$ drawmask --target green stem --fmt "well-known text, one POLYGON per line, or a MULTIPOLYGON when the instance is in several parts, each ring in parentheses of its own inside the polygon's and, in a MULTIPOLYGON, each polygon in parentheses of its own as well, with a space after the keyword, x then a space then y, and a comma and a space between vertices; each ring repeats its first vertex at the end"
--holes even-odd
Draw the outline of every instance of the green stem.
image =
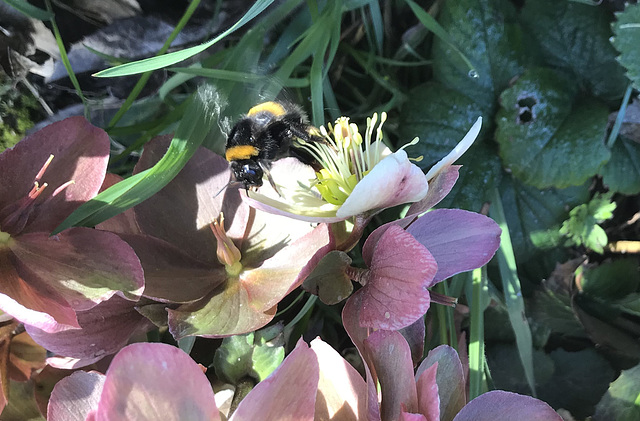
MULTIPOLYGON (((124 115, 142 91, 149 79, 152 73, 151 71, 142 74, 140 78, 121 107, 111 120, 108 126, 107 131, 115 126, 124 115)), ((164 54, 168 50, 172 43, 189 20, 195 11, 201 0, 192 0, 189 6, 172 32, 156 55, 156 56, 164 54)))

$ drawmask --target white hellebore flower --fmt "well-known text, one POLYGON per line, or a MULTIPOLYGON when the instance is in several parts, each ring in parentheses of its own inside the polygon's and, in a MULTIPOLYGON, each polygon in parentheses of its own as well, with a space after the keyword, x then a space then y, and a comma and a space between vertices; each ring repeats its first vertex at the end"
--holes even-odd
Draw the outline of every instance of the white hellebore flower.
POLYGON ((294 158, 287 158, 276 161, 271 168, 271 175, 278 188, 278 193, 267 182, 257 191, 250 191, 243 197, 252 207, 302 220, 314 222, 335 222, 344 220, 356 215, 372 215, 388 207, 419 201, 427 195, 428 181, 459 158, 471 145, 479 133, 482 121, 481 116, 457 146, 425 175, 420 168, 410 161, 404 148, 417 142, 417 138, 394 153, 382 143, 382 126, 386 119, 386 113, 382 113, 379 126, 377 113, 367 120, 367 126, 363 139, 356 124, 350 123, 348 117, 341 117, 327 130, 321 126, 320 131, 325 142, 315 141, 304 144, 305 151, 315 158, 321 168, 318 172, 294 158), (375 129, 375 141, 373 135, 375 129))

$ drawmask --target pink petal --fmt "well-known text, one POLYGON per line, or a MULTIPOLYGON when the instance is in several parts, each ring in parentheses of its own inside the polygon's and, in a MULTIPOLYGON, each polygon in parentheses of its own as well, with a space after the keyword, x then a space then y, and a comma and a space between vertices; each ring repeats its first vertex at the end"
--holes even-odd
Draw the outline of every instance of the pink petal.
POLYGON ((400 415, 401 410, 414 413, 418 411, 418 404, 416 386, 413 374, 413 365, 411 357, 411 352, 407 343, 399 332, 379 330, 372 333, 364 342, 366 352, 370 355, 380 383, 382 399, 381 414, 383 420, 396 420, 400 415))
POLYGON ((26 324, 37 326, 46 331, 54 331, 64 327, 68 329, 79 327, 75 312, 59 294, 32 274, 26 272, 26 276, 31 274, 29 283, 19 274, 14 265, 12 253, 6 249, 0 251, 0 301, 0 309, 26 324))
POLYGON ((160 239, 145 235, 128 235, 124 234, 120 237, 129 244, 135 251, 144 269, 145 283, 145 289, 143 295, 158 301, 172 303, 189 303, 200 299, 210 292, 228 277, 223 266, 216 261, 215 265, 204 263, 189 256, 176 247, 160 239))
MULTIPOLYGON (((135 207, 136 221, 144 233, 170 242, 191 256, 204 262, 217 263, 216 252, 216 243, 208 225, 221 213, 224 194, 215 195, 228 183, 230 176, 229 164, 225 159, 205 148, 201 147, 174 179, 159 192, 135 207)), ((166 152, 171 140, 171 136, 160 136, 147 143, 135 170, 136 173, 149 168, 159 161, 166 152)), ((236 216, 234 212, 225 212, 226 226, 229 227, 236 216)), ((236 196, 236 205, 240 203, 238 191, 228 191, 236 196)))
POLYGON ((562 419, 549 405, 532 397, 504 391, 496 390, 481 395, 470 402, 455 416, 454 421, 510 421, 514 420, 523 421, 562 421, 562 419))
POLYGON ((272 320, 277 310, 275 306, 264 311, 260 311, 253 308, 246 290, 235 277, 227 281, 201 300, 195 303, 183 305, 174 310, 168 309, 168 318, 169 330, 175 339, 179 339, 188 336, 222 337, 250 332, 261 328, 272 320))
POLYGON ((114 296, 109 300, 87 311, 77 312, 80 329, 67 330, 54 333, 48 333, 36 327, 25 325, 26 329, 30 336, 39 344, 50 351, 68 357, 95 360, 116 352, 127 344, 130 337, 136 333, 148 331, 152 326, 150 322, 136 311, 133 303, 118 296, 114 296))
POLYGON ((250 267, 257 265, 256 269, 246 271, 240 275, 240 279, 250 298, 251 305, 257 310, 265 310, 274 306, 291 291, 300 285, 316 264, 333 246, 329 225, 321 224, 310 232, 280 250, 274 255, 263 262, 260 262, 281 245, 286 244, 284 239, 274 242, 265 238, 263 243, 257 236, 251 240, 257 244, 274 244, 270 247, 265 247, 252 253, 244 253, 243 256, 248 254, 247 259, 243 258, 242 263, 250 267))
MULTIPOLYGON (((437 270, 436 261, 426 248, 419 243, 414 237, 398 226, 392 225, 384 232, 375 246, 369 267, 370 271, 367 285, 363 288, 362 309, 360 316, 360 325, 368 327, 389 330, 397 330, 412 324, 428 310, 430 303, 430 297, 427 288, 432 285, 432 280, 437 270)), ((366 242, 364 248, 374 247, 371 242, 366 242)))
POLYGON ((459 171, 460 165, 452 165, 437 173, 435 177, 429 181, 429 189, 427 195, 420 201, 412 204, 409 208, 407 215, 419 214, 432 208, 440 202, 451 190, 455 184, 459 176, 459 171))
POLYGON ((413 414, 402 411, 399 420, 402 421, 428 421, 423 414, 413 414))
POLYGON ((0 175, 3 181, 0 185, 0 209, 27 195, 33 186, 34 178, 52 153, 54 157, 39 184, 48 183, 48 187, 35 202, 40 205, 23 232, 51 231, 78 206, 96 195, 102 183, 106 171, 110 144, 107 134, 102 130, 92 125, 83 117, 73 117, 54 123, 25 138, 12 149, 7 150, 0 154, 0 175), (54 197, 50 196, 58 187, 71 180, 75 181, 54 197))
POLYGON ((431 350, 416 371, 416 379, 419 380, 430 367, 437 366, 436 380, 438 387, 438 394, 440 402, 439 407, 440 419, 451 420, 462 408, 466 402, 466 383, 463 372, 463 368, 457 353, 453 348, 445 345, 441 345, 431 350))
POLYGON ((438 391, 438 386, 436 382, 436 376, 438 364, 436 363, 427 368, 418 378, 417 382, 416 382, 418 397, 419 412, 425 416, 425 421, 440 421, 440 401, 438 391))
POLYGON ((294 350, 288 355, 280 366, 267 378, 258 384, 242 401, 230 419, 230 421, 256 420, 267 421, 302 421, 306 420, 313 421, 319 377, 319 367, 315 353, 301 339, 294 350))
POLYGON ((176 338, 193 335, 216 337, 245 333, 262 327, 272 319, 277 303, 293 289, 298 286, 316 263, 332 247, 331 236, 327 225, 320 225, 288 246, 286 238, 271 240, 265 238, 261 241, 262 232, 250 237, 252 246, 247 251, 243 251, 243 258, 241 262, 247 268, 237 277, 230 278, 201 301, 183 306, 175 310, 169 310, 169 329, 176 338))
POLYGON ((364 342, 367 338, 369 333, 369 328, 363 328, 358 321, 362 310, 362 305, 363 289, 360 289, 347 300, 342 312, 342 319, 345 330, 356 347, 364 363, 367 387, 366 400, 367 420, 376 421, 381 419, 378 401, 377 384, 377 380, 370 354, 366 352, 364 342))
POLYGON ((483 215, 458 209, 436 209, 422 216, 406 229, 411 234, 431 252, 438 264, 438 271, 434 279, 434 283, 445 279, 455 274, 481 267, 492 258, 499 246, 501 230, 493 220, 483 215))
POLYGON ((97 407, 103 388, 106 377, 102 373, 92 372, 76 371, 69 376, 59 381, 55 386, 51 394, 47 410, 47 421, 84 421, 89 413, 97 407))
MULTIPOLYGON (((123 291, 124 295, 134 300, 138 300, 144 288, 142 268, 132 248, 114 234, 88 228, 72 228, 50 238, 47 233, 39 232, 19 235, 10 246, 16 257, 19 271, 26 271, 46 284, 48 289, 57 291, 76 310, 86 310, 109 298, 117 291, 123 291)), ((25 281, 30 282, 29 277, 25 276, 25 281)))
POLYGON ((404 150, 400 150, 383 159, 359 182, 345 202, 336 213, 336 217, 345 218, 374 210, 379 210, 401 204, 418 201, 426 196, 428 189, 428 183, 421 169, 410 162, 404 150))
POLYGON ((422 359, 424 354, 424 350, 426 330, 424 317, 420 317, 415 322, 408 326, 397 331, 401 333, 409 345, 414 363, 416 366, 422 359))
POLYGON ((213 390, 201 368, 186 354, 178 348, 160 343, 137 343, 128 346, 118 353, 108 369, 98 409, 96 413, 96 421, 107 420, 162 420, 219 421, 220 417, 214 398, 213 390))
POLYGON ((319 364, 320 376, 316 401, 315 419, 348 420, 354 420, 365 419, 366 413, 366 401, 367 387, 365 382, 358 372, 335 350, 319 338, 315 338, 311 343, 311 348, 315 353, 319 364))

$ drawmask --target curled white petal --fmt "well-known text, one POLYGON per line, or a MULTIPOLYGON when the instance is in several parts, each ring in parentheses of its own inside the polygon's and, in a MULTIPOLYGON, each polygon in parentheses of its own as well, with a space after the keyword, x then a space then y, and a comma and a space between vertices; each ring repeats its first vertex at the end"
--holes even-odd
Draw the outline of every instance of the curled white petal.
POLYGON ((405 150, 399 150, 380 161, 355 187, 353 191, 336 213, 336 217, 346 218, 373 210, 377 210, 420 200, 428 193, 428 183, 420 168, 410 162, 405 150))
POLYGON ((427 173, 426 178, 428 180, 432 179, 435 175, 445 167, 452 164, 465 153, 474 142, 480 132, 482 124, 482 118, 480 116, 464 137, 449 154, 434 165, 427 173))

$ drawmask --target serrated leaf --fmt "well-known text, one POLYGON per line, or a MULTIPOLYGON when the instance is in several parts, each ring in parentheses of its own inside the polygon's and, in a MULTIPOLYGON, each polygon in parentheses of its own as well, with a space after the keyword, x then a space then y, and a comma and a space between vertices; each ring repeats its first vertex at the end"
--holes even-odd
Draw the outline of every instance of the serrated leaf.
POLYGON ((623 370, 620 375, 610 386, 605 394, 597 405, 595 414, 593 416, 594 421, 616 420, 617 421, 634 421, 640 419, 640 364, 628 370, 623 370))
POLYGON ((598 224, 613 217, 613 211, 616 207, 616 203, 611 201, 611 194, 595 196, 589 203, 580 205, 574 208, 570 212, 570 218, 564 222, 559 232, 563 235, 567 236, 571 245, 582 245, 598 253, 602 254, 608 240, 606 233, 598 224))
MULTIPOLYGON (((406 149, 410 157, 422 156, 423 160, 418 163, 425 172, 436 162, 448 154, 456 145, 483 112, 480 106, 464 95, 437 83, 431 82, 414 88, 410 93, 409 98, 402 110, 399 131, 402 141, 405 142, 417 136, 421 139, 418 144, 411 146, 406 149)), ((482 131, 474 145, 455 163, 463 165, 459 178, 451 193, 440 203, 440 207, 456 207, 474 211, 479 211, 484 203, 489 200, 489 191, 499 184, 501 176, 501 164, 492 146, 485 139, 482 131)))
POLYGON ((495 100, 500 92, 508 85, 510 79, 524 71, 523 65, 526 61, 522 30, 516 22, 514 6, 508 0, 459 0, 445 2, 438 20, 443 29, 449 34, 450 42, 457 46, 463 55, 467 57, 475 69, 475 73, 470 73, 467 65, 450 44, 436 38, 433 45, 434 77, 444 85, 472 99, 488 118, 495 108, 495 100))
POLYGON ((501 195, 517 261, 523 263, 537 254, 540 248, 546 248, 555 246, 559 244, 554 233, 559 225, 567 218, 569 209, 587 200, 589 196, 589 184, 562 189, 548 189, 540 190, 522 183, 513 177, 504 176, 500 187, 501 195))
POLYGON ((502 107, 496 116, 497 124, 496 138, 500 146, 500 154, 506 166, 522 181, 540 188, 556 187, 563 188, 584 183, 588 178, 596 174, 599 169, 610 158, 610 153, 604 144, 604 135, 607 123, 608 111, 606 106, 592 99, 584 98, 574 103, 574 91, 569 80, 560 76, 554 70, 543 68, 535 68, 529 70, 515 82, 513 86, 503 92, 500 98, 502 107))
POLYGON ((537 0, 526 2, 521 12, 523 23, 540 45, 548 66, 568 71, 582 88, 599 97, 614 99, 622 97, 627 84, 622 67, 614 60, 617 54, 609 41, 611 31, 609 26, 610 14, 604 5, 591 6, 570 1, 537 0))
POLYGON ((640 49, 638 49, 638 40, 640 37, 640 4, 627 4, 624 12, 616 14, 617 21, 613 25, 614 36, 612 42, 614 46, 621 54, 617 59, 627 70, 627 77, 632 80, 635 88, 640 90, 640 49))
POLYGON ((611 151, 611 158, 599 172, 603 177, 603 182, 612 191, 628 195, 632 195, 640 193, 640 144, 621 136, 616 141, 611 151))

